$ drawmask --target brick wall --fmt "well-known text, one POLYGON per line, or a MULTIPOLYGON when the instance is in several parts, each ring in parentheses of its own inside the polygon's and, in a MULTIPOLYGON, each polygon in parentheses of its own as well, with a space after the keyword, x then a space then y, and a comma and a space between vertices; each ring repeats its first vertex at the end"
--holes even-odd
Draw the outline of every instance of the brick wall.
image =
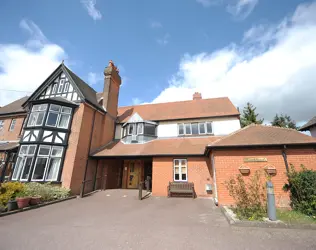
MULTIPOLYGON (((207 194, 205 190, 205 184, 213 184, 212 177, 212 172, 210 164, 209 159, 205 157, 187 157, 188 169, 188 182, 194 182, 195 189, 197 196, 211 196, 211 194, 207 194)), ((167 187, 170 181, 173 181, 173 159, 183 159, 183 157, 157 157, 153 159, 153 166, 152 187, 152 191, 154 196, 167 196, 167 187)))
MULTIPOLYGON (((234 204, 234 199, 229 195, 224 183, 232 176, 235 176, 240 173, 238 168, 242 165, 248 166, 251 170, 250 175, 243 177, 247 180, 251 177, 256 170, 263 169, 266 165, 271 165, 275 167, 277 171, 277 174, 271 178, 274 185, 276 204, 280 207, 284 207, 289 206, 289 193, 282 190, 283 187, 287 180, 285 164, 282 155, 282 150, 278 149, 246 150, 241 149, 237 150, 214 151, 214 160, 216 171, 216 179, 218 194, 218 200, 220 205, 225 205, 234 204), (263 157, 267 158, 268 162, 244 162, 244 157, 263 157)), ((297 168, 300 164, 304 164, 308 168, 316 170, 316 153, 314 149, 288 149, 287 152, 289 164, 294 164, 297 168)))
POLYGON ((0 116, 0 120, 4 120, 4 125, 2 129, 1 131, 0 129, 0 141, 14 141, 19 140, 19 136, 22 128, 24 119, 27 116, 25 115, 21 115, 23 116, 18 116, 2 118, 0 116), (12 119, 16 119, 16 121, 15 126, 13 131, 9 131, 10 126, 12 121, 12 119))

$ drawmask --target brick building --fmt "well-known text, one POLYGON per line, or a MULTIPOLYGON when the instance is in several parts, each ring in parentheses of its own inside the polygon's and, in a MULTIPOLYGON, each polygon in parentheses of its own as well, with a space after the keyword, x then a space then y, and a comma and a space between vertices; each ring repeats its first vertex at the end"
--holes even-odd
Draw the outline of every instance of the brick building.
POLYGON ((288 194, 282 191, 282 187, 286 181, 286 170, 290 163, 297 165, 304 164, 306 167, 316 169, 316 139, 289 129, 251 125, 240 130, 239 112, 228 98, 203 99, 200 93, 194 93, 191 101, 176 102, 118 107, 118 103, 121 81, 118 70, 111 60, 104 72, 104 90, 99 94, 63 64, 58 67, 31 96, 17 101, 0 109, 0 126, 1 136, 0 152, 7 154, 10 150, 15 153, 9 162, 9 157, 5 158, 2 165, 1 180, 51 182, 70 188, 75 195, 79 193, 85 181, 85 193, 101 187, 112 188, 136 188, 148 175, 152 180, 152 195, 166 196, 169 182, 193 182, 197 196, 214 197, 221 205, 234 203, 223 184, 231 175, 239 173, 241 166, 249 169, 250 173, 247 178, 257 169, 269 167, 277 172, 272 178, 275 185, 278 206, 288 205, 288 194), (11 126, 16 127, 12 134, 11 126))

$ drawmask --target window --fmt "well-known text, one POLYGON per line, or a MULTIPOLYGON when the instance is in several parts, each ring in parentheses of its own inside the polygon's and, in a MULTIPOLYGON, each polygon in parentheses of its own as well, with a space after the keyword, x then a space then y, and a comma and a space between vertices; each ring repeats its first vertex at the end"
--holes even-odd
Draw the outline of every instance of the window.
POLYGON ((188 134, 192 134, 191 129, 191 124, 189 123, 187 124, 185 124, 185 134, 190 135, 188 134))
POLYGON ((204 122, 200 123, 182 123, 178 124, 178 135, 197 135, 212 134, 212 123, 210 122, 204 122))
POLYGON ((12 180, 15 180, 28 181, 31 167, 33 160, 36 148, 36 145, 22 145, 20 148, 19 155, 17 159, 16 165, 12 176, 12 180))
POLYGON ((61 79, 59 85, 58 89, 58 93, 62 93, 64 85, 65 80, 63 79, 61 79))
POLYGON ((54 84, 52 90, 52 94, 55 94, 57 89, 57 84, 54 84))
POLYGON ((35 165, 32 176, 32 181, 57 181, 60 166, 63 149, 62 147, 51 146, 41 145, 38 152, 35 165))
POLYGON ((178 124, 178 134, 180 135, 184 135, 184 125, 182 124, 178 124))
POLYGON ((143 134, 144 128, 144 124, 142 123, 138 123, 137 126, 137 134, 143 134))
POLYGON ((199 134, 198 129, 198 123, 193 123, 191 124, 192 130, 192 135, 198 135, 199 134))
POLYGON ((134 128, 135 124, 129 124, 128 127, 128 135, 132 135, 134 131, 134 128))
POLYGON ((4 120, 0 120, 0 131, 3 129, 4 125, 4 120))
POLYGON ((123 137, 127 136, 126 135, 126 129, 128 128, 124 127, 123 130, 123 137))
POLYGON ((62 107, 58 105, 52 104, 51 103, 49 110, 46 122, 46 126, 62 128, 68 128, 69 122, 70 120, 71 108, 66 107, 62 107))
POLYGON ((27 126, 29 127, 36 126, 41 126, 43 122, 45 114, 45 112, 47 108, 47 104, 43 104, 39 105, 35 105, 33 106, 31 114, 30 114, 27 126))
POLYGON ((16 123, 16 119, 12 119, 10 126, 9 131, 13 131, 16 123))
POLYGON ((144 126, 144 134, 146 135, 150 135, 155 136, 156 134, 156 126, 153 124, 145 123, 144 126))
POLYGON ((185 159, 175 159, 174 162, 174 181, 187 181, 187 160, 185 159))
POLYGON ((69 86, 69 82, 67 82, 65 83, 64 92, 68 92, 69 86))
POLYGON ((206 133, 205 128, 205 123, 199 123, 199 133, 201 134, 205 134, 206 133))

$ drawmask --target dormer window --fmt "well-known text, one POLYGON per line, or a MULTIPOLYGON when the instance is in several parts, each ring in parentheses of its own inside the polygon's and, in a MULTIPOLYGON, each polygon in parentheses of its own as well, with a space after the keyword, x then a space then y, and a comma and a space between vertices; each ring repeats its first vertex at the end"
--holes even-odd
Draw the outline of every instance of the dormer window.
POLYGON ((212 123, 210 122, 202 122, 198 123, 179 123, 178 126, 178 134, 179 136, 190 135, 201 135, 212 134, 212 123))

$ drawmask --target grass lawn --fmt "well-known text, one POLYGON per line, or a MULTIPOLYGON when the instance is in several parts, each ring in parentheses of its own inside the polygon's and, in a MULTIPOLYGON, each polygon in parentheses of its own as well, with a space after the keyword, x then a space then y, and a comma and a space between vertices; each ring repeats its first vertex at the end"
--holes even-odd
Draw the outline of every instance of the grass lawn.
POLYGON ((277 219, 282 221, 286 223, 295 224, 316 224, 316 218, 313 218, 305 215, 299 212, 295 211, 286 210, 282 209, 277 209, 277 219))

